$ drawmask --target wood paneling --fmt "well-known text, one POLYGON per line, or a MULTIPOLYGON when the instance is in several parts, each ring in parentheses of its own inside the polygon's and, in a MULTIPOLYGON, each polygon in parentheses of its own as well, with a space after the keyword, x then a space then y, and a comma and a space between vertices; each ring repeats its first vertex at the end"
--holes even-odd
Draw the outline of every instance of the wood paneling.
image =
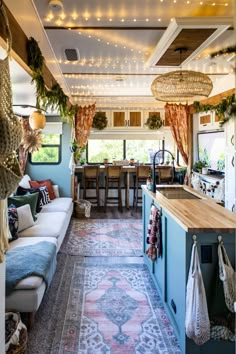
POLYGON ((211 122, 211 114, 206 114, 208 115, 204 115, 200 116, 200 124, 207 124, 211 122))
POLYGON ((130 112, 129 115, 129 125, 133 127, 140 127, 141 125, 141 112, 130 112))
POLYGON ((156 66, 178 66, 190 56, 207 38, 211 36, 216 29, 208 28, 208 29, 205 28, 201 29, 183 29, 179 34, 174 40, 163 55, 156 64, 156 66), (180 64, 180 53, 175 49, 183 47, 187 48, 187 51, 181 54, 182 60, 180 64))
POLYGON ((126 126, 125 117, 125 112, 113 112, 113 126, 116 127, 121 127, 126 126))

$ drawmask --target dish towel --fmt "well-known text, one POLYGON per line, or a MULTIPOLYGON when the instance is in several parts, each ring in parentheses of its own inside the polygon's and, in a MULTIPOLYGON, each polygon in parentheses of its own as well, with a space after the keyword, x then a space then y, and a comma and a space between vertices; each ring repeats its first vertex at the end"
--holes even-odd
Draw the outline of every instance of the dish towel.
POLYGON ((157 257, 161 256, 162 251, 162 247, 161 226, 161 210, 160 210, 154 205, 152 205, 151 208, 148 227, 147 234, 147 243, 151 246, 147 249, 146 253, 149 258, 153 261, 154 261, 158 258, 157 257))

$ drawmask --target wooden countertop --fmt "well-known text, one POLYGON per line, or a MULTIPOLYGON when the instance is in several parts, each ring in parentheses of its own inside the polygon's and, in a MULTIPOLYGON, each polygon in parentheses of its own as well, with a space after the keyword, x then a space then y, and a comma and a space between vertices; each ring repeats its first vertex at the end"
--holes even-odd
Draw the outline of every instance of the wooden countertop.
POLYGON ((195 233, 200 232, 235 233, 236 229, 236 214, 219 205, 212 199, 198 192, 192 188, 187 186, 178 186, 181 188, 201 198, 202 199, 168 199, 159 192, 158 193, 158 188, 172 188, 179 187, 176 185, 157 186, 157 193, 155 194, 147 190, 146 186, 142 186, 142 189, 149 195, 187 232, 195 233))

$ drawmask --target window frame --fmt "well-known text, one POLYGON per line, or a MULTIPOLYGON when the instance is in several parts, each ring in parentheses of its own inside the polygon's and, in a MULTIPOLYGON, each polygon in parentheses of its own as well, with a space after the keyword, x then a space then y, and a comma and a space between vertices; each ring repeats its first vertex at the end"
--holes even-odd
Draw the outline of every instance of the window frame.
POLYGON ((34 162, 32 161, 32 157, 33 153, 29 153, 29 163, 32 165, 59 165, 61 163, 62 159, 62 135, 60 134, 51 134, 54 135, 59 135, 59 140, 60 138, 59 144, 42 144, 41 147, 57 147, 58 149, 58 162, 34 162))

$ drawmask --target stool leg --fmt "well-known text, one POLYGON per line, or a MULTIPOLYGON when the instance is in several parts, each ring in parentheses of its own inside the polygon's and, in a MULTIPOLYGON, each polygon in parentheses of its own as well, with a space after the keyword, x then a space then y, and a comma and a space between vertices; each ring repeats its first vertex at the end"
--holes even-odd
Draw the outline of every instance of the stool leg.
POLYGON ((83 199, 86 200, 86 181, 84 178, 84 182, 83 185, 84 183, 83 188, 83 199))
POLYGON ((118 186, 118 207, 120 210, 121 212, 122 210, 122 199, 121 186, 121 182, 119 177, 118 186))
POLYGON ((104 205, 104 209, 106 212, 107 205, 108 191, 108 180, 106 180, 105 191, 105 196, 104 205))
POLYGON ((96 188, 97 202, 97 206, 100 207, 100 203, 99 192, 99 182, 97 179, 96 184, 96 188))

